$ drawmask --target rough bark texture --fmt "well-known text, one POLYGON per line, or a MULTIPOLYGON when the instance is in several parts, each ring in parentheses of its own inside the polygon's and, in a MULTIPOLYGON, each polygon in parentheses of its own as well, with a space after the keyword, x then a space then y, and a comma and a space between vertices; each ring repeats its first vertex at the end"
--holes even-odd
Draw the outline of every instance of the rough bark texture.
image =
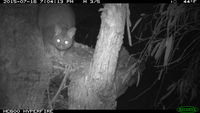
POLYGON ((102 13, 101 18, 102 20, 100 32, 98 36, 98 39, 93 58, 93 60, 92 60, 88 71, 84 72, 88 74, 75 82, 70 84, 69 91, 74 93, 69 94, 69 100, 70 102, 69 109, 115 109, 116 107, 116 98, 117 98, 115 85, 113 83, 114 79, 114 75, 117 63, 118 54, 122 44, 124 31, 126 12, 126 5, 122 4, 106 4, 104 8, 105 9, 101 9, 102 13))

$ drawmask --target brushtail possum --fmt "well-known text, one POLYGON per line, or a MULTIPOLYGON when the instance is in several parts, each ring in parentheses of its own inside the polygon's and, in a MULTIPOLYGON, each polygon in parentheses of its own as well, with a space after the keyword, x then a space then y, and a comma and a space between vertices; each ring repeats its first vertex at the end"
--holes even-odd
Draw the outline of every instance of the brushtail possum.
POLYGON ((70 48, 73 44, 75 32, 76 32, 75 23, 75 15, 71 6, 67 4, 40 4, 38 8, 38 25, 40 32, 41 32, 45 48, 46 51, 48 52, 52 52, 52 48, 55 49, 56 49, 61 52, 64 51, 65 51, 70 48))

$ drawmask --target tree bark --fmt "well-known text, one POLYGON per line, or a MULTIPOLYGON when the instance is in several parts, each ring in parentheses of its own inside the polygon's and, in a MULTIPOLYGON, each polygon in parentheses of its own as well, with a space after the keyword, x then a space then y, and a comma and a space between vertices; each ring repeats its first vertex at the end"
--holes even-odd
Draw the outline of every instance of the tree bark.
POLYGON ((69 91, 74 93, 69 94, 69 109, 115 109, 117 104, 116 103, 117 94, 116 93, 116 88, 114 84, 115 72, 119 51, 123 42, 124 28, 125 27, 126 11, 127 4, 106 4, 103 9, 100 10, 104 12, 102 12, 101 19, 102 20, 101 25, 100 31, 98 37, 97 46, 96 44, 94 55, 89 67, 88 74, 80 79, 75 82, 77 83, 72 83, 71 87, 69 87, 69 91))

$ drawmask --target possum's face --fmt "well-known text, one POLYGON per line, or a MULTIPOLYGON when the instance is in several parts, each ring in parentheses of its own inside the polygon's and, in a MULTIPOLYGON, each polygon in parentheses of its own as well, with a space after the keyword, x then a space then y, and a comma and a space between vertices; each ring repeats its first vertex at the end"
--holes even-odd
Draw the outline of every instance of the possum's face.
POLYGON ((72 46, 74 38, 73 38, 75 34, 76 30, 77 29, 73 27, 67 30, 68 29, 65 29, 55 28, 55 34, 53 40, 53 42, 55 46, 58 50, 62 50, 60 51, 66 50, 72 46))

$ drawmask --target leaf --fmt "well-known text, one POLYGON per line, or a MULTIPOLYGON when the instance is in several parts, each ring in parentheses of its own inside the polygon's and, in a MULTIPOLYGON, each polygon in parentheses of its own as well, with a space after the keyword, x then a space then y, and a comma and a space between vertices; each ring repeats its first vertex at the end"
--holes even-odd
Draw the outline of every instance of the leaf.
POLYGON ((164 9, 165 4, 161 4, 160 7, 159 13, 162 13, 164 9))
POLYGON ((151 53, 151 56, 155 56, 154 55, 159 46, 161 42, 157 43, 157 44, 154 48, 151 53))
POLYGON ((167 91, 172 90, 174 90, 177 86, 177 84, 175 83, 171 84, 167 89, 167 91))
POLYGON ((149 43, 147 50, 148 48, 148 54, 150 57, 152 48, 152 43, 149 43))
POLYGON ((165 50, 165 39, 163 39, 159 46, 159 47, 155 55, 155 59, 158 60, 159 57, 160 59, 161 53, 162 55, 164 48, 165 50))
POLYGON ((164 96, 162 96, 160 100, 162 100, 162 101, 168 97, 175 89, 176 87, 176 83, 174 83, 170 85, 167 89, 168 93, 167 91, 167 95, 166 93, 164 96))
POLYGON ((172 36, 168 38, 167 37, 166 44, 166 49, 164 59, 164 65, 165 67, 168 63, 170 55, 170 53, 172 49, 173 41, 173 37, 172 36))
POLYGON ((161 69, 159 75, 158 76, 158 80, 160 80, 162 75, 164 71, 164 69, 161 69))
POLYGON ((138 70, 138 75, 137 80, 136 87, 138 87, 140 80, 140 72, 138 70))
POLYGON ((141 21, 143 18, 144 17, 142 17, 138 19, 132 29, 131 32, 135 31, 134 30, 141 21))

